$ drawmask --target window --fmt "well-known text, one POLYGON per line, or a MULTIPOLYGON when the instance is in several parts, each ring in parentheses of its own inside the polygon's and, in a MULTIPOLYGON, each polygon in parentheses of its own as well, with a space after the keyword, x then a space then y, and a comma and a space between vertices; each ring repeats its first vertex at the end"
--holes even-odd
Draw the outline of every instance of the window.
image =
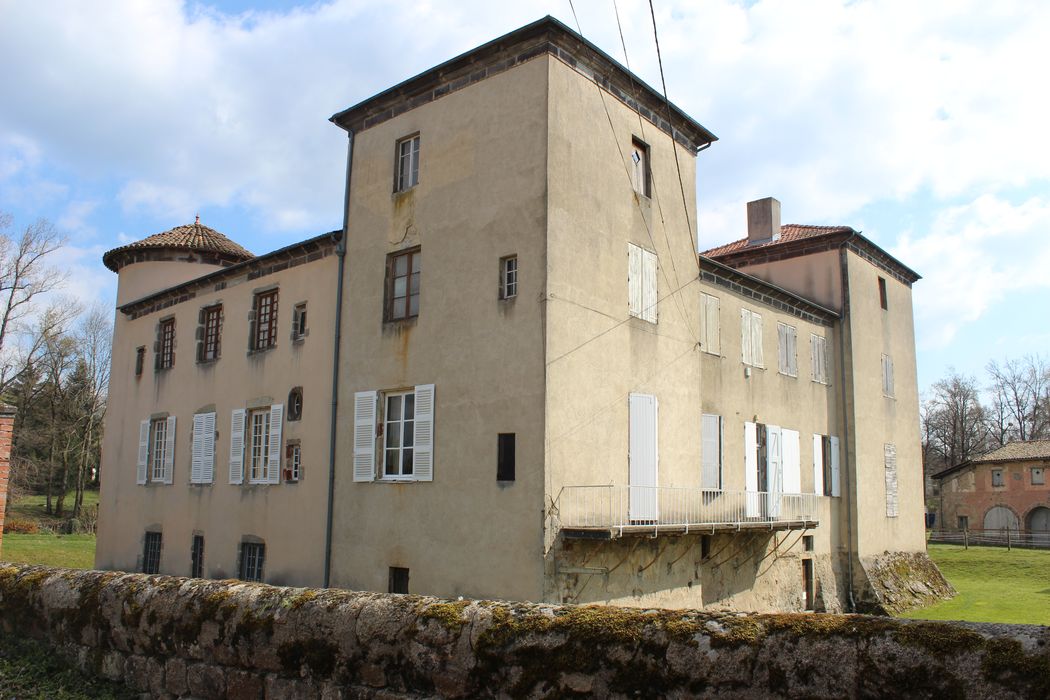
POLYGON ((304 340, 308 333, 307 328, 307 304, 304 302, 295 305, 293 310, 292 337, 292 341, 300 341, 304 340))
POLYGON ((629 315, 640 318, 651 323, 657 323, 658 290, 657 279, 658 264, 656 254, 636 245, 628 243, 628 252, 629 315))
POLYGON ((160 418, 144 420, 140 423, 136 483, 143 484, 149 482, 171 484, 174 458, 176 416, 168 416, 160 418))
POLYGON ((894 378, 893 359, 886 355, 882 355, 882 370, 883 392, 884 396, 892 398, 894 395, 894 378))
POLYGON ((884 465, 886 497, 886 517, 898 517, 899 512, 898 495, 897 458, 895 444, 884 444, 884 465))
POLYGON ((957 516, 957 521, 958 529, 964 530, 968 530, 968 516, 964 516, 960 515, 961 516, 957 516))
POLYGON ((838 437, 814 434, 813 441, 814 494, 836 497, 840 495, 839 472, 839 442, 838 437))
POLYGON ((498 435, 497 476, 497 481, 515 481, 516 457, 516 446, 515 448, 516 437, 514 433, 502 433, 498 435))
POLYGON ((717 297, 703 293, 701 293, 701 346, 704 352, 720 356, 720 302, 717 297))
POLYGON ((303 407, 303 392, 302 387, 294 387, 290 392, 288 398, 288 414, 287 419, 290 421, 297 421, 301 419, 303 407))
POLYGON ((722 442, 723 424, 721 415, 703 414, 702 420, 701 488, 717 490, 722 488, 722 442))
POLYGON ((167 369, 173 366, 175 357, 174 353, 175 343, 175 318, 170 318, 161 321, 158 326, 158 336, 156 348, 156 354, 155 369, 160 370, 167 369))
POLYGON ((229 477, 230 484, 242 484, 246 465, 249 473, 249 484, 278 484, 280 478, 282 433, 284 406, 278 403, 267 407, 249 410, 243 409, 234 409, 231 415, 229 477))
POLYGON ((1004 473, 1002 469, 993 469, 991 473, 992 483, 992 487, 1005 487, 1004 473))
POLYGON ((193 419, 193 433, 192 440, 190 484, 210 484, 214 481, 215 441, 216 414, 212 412, 194 414, 193 419))
POLYGON ((1045 485, 1045 472, 1043 467, 1033 467, 1031 470, 1031 485, 1045 485))
POLYGON ((878 280, 878 288, 881 308, 885 310, 888 309, 887 290, 885 278, 879 277, 878 280))
POLYGON ((789 325, 778 323, 778 350, 779 372, 787 376, 797 377, 797 329, 789 325))
POLYGON ((762 332, 762 318, 759 314, 747 309, 741 309, 742 360, 744 364, 759 367, 764 367, 762 332))
POLYGON ((252 411, 249 415, 249 477, 251 482, 260 483, 267 481, 269 462, 270 423, 270 413, 268 409, 252 411))
POLYGON ((630 158, 631 178, 633 188, 637 193, 647 197, 651 196, 650 146, 635 138, 632 142, 630 158))
POLYGON ((136 349, 135 372, 135 376, 139 377, 142 375, 144 367, 144 361, 146 349, 145 346, 141 346, 136 349))
POLYGON ((193 578, 203 578, 204 550, 204 539, 203 535, 194 535, 192 540, 191 551, 191 572, 190 576, 193 578))
POLYGON ((812 377, 813 381, 824 384, 828 384, 828 374, 827 345, 826 338, 815 334, 811 334, 811 347, 812 377))
POLYGON ((400 567, 389 567, 389 578, 388 589, 389 593, 400 594, 408 594, 409 590, 409 569, 400 567))
POLYGON ((287 444, 286 453, 286 465, 284 469, 284 481, 291 483, 297 483, 301 477, 301 447, 300 443, 296 442, 287 444))
POLYGON ((355 393, 354 414, 354 446, 353 461, 355 482, 368 482, 376 480, 376 466, 378 462, 382 479, 389 480, 433 481, 434 384, 415 386, 413 390, 390 392, 364 391, 355 393))
POLYGON ((804 551, 810 552, 814 551, 814 535, 804 535, 802 539, 803 543, 803 547, 804 551))
POLYGON ((384 477, 411 477, 413 473, 413 459, 415 403, 415 395, 412 391, 407 393, 387 394, 386 399, 384 429, 384 477))
POLYGON ((419 162, 420 138, 418 134, 401 140, 397 144, 397 160, 395 184, 395 192, 403 192, 418 184, 419 176, 419 162))
POLYGON ((701 547, 701 560, 706 560, 710 558, 711 554, 711 545, 712 535, 701 535, 700 543, 701 547))
POLYGON ((222 305, 214 305, 201 309, 199 321, 199 337, 197 358, 198 362, 210 362, 218 359, 220 355, 221 327, 222 319, 222 305))
POLYGON ((239 579, 246 581, 252 581, 259 582, 263 580, 263 571, 265 555, 265 544, 260 542, 242 542, 239 572, 239 579))
POLYGON ((394 254, 388 256, 387 275, 386 306, 385 321, 392 321, 410 318, 418 316, 420 295, 421 257, 420 248, 394 254))
POLYGON ((814 610, 815 604, 815 583, 813 565, 813 559, 802 559, 802 579, 804 598, 804 610, 814 610))
POLYGON ((250 331, 250 350, 256 351, 268 349, 276 345, 278 302, 278 289, 274 289, 255 294, 253 301, 252 320, 250 331))
POLYGON ((500 259, 500 299, 506 300, 516 297, 517 293, 518 263, 517 256, 508 256, 500 259))
POLYGON ((145 532, 142 566, 142 572, 148 574, 155 574, 159 573, 162 541, 162 534, 159 532, 145 532))

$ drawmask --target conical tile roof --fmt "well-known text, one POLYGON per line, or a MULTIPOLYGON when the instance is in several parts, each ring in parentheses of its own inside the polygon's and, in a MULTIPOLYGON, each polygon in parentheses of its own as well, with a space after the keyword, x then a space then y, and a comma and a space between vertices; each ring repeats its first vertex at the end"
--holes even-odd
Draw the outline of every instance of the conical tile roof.
POLYGON ((199 216, 193 224, 178 226, 166 231, 152 235, 142 240, 113 249, 104 254, 103 263, 116 273, 125 264, 140 259, 137 253, 154 250, 189 251, 200 253, 231 264, 254 258, 253 254, 223 234, 200 223, 199 216))

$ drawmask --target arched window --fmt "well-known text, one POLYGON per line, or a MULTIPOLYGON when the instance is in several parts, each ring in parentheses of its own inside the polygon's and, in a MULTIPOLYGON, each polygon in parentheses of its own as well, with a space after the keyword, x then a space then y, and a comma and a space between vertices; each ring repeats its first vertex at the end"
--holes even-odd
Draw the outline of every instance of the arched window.
POLYGON ((292 421, 297 421, 301 419, 303 407, 303 392, 302 387, 294 387, 289 394, 287 404, 287 420, 292 421))

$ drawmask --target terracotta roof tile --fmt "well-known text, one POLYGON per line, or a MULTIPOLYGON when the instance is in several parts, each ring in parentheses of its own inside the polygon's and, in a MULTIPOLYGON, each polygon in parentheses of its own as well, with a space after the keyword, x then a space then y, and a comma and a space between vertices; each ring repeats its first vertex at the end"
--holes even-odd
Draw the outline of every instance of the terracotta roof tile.
POLYGON ((765 248, 797 240, 819 237, 824 235, 854 232, 850 226, 823 226, 788 224, 781 226, 781 237, 777 240, 748 246, 748 238, 744 238, 704 251, 702 255, 714 258, 724 255, 744 250, 752 250, 765 248))
POLYGON ((974 463, 987 462, 996 462, 1035 459, 1050 459, 1050 440, 1030 440, 1028 441, 1017 441, 1011 442, 980 457, 973 459, 974 463))
POLYGON ((248 260, 256 256, 215 229, 200 224, 198 219, 195 223, 176 227, 164 232, 158 233, 136 242, 113 249, 104 254, 103 261, 108 268, 116 272, 119 268, 121 254, 138 250, 157 249, 173 249, 216 254, 238 261, 248 260))

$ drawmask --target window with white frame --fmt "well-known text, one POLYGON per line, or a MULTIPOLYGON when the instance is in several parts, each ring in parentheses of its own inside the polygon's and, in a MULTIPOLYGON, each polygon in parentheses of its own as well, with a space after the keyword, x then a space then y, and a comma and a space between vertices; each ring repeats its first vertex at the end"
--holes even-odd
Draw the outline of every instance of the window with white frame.
POLYGON ((518 267, 518 260, 516 255, 504 257, 500 261, 500 299, 506 300, 516 297, 517 293, 518 267))
POLYGON ((136 479, 136 483, 143 485, 150 482, 168 484, 172 484, 174 458, 176 419, 174 415, 141 421, 140 425, 136 479))
POLYGON ((704 352, 720 356, 720 303, 719 298, 705 293, 701 293, 701 347, 704 352))
POLYGON ((811 351, 812 377, 813 381, 824 384, 828 384, 828 374, 827 345, 826 338, 815 334, 811 334, 811 351))
POLYGON ((251 409, 236 409, 231 413, 229 480, 230 484, 242 484, 247 469, 250 484, 276 484, 280 482, 282 433, 284 410, 283 404, 275 404, 271 406, 251 409))
POLYGON ((290 443, 287 447, 285 474, 284 478, 286 482, 295 483, 299 481, 301 477, 301 443, 290 443))
POLYGON ((628 243, 628 279, 629 301, 629 315, 640 318, 651 323, 657 323, 658 289, 657 279, 658 261, 656 254, 632 243, 628 243))
POLYGON ((797 329, 793 326, 781 323, 778 323, 778 358, 779 372, 787 376, 797 377, 797 329))
POLYGON ((165 474, 165 462, 167 439, 167 419, 155 419, 151 423, 150 456, 150 480, 156 482, 163 482, 165 474))
POLYGON ((741 309, 742 360, 744 364, 762 368, 764 364, 762 334, 762 319, 761 315, 748 309, 741 309))
POLYGON ((402 481, 433 481, 434 385, 418 385, 411 389, 385 392, 367 391, 355 393, 354 422, 354 482, 374 481, 378 474, 380 479, 402 481))
POLYGON ((882 355, 882 371, 883 393, 886 397, 894 398, 894 375, 893 362, 892 358, 887 355, 882 355))
POLYGON ((419 176, 419 165, 420 137, 419 134, 397 141, 397 163, 395 183, 395 192, 403 192, 418 184, 419 176))
POLYGON ((249 438, 248 442, 249 456, 249 478, 251 482, 258 483, 266 481, 269 458, 270 409, 254 410, 249 415, 249 438))

